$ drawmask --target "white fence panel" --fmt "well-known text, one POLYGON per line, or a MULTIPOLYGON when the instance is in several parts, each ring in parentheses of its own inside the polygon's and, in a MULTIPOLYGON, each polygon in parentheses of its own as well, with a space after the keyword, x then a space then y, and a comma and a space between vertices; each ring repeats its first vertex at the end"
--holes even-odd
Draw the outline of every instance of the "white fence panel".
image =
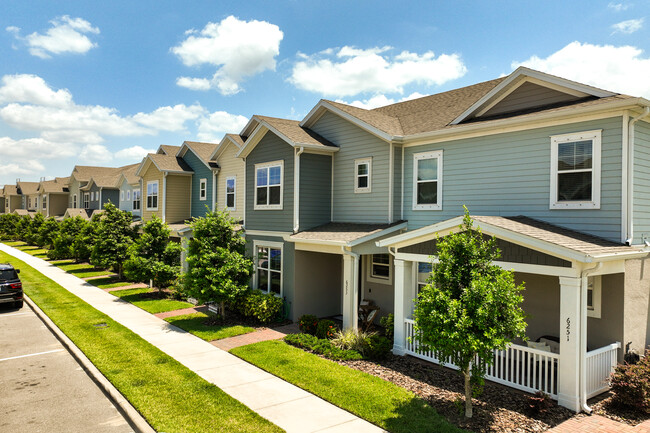
POLYGON ((607 346, 588 352, 586 356, 586 389, 588 398, 592 397, 608 390, 609 388, 609 378, 617 364, 617 356, 618 350, 621 346, 620 341, 607 346))

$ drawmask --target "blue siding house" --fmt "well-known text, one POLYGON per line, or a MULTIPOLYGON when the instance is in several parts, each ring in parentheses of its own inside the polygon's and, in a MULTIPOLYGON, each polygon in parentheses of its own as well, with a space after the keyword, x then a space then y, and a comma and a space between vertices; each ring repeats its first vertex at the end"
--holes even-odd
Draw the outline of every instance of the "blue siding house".
POLYGON ((216 176, 219 170, 218 165, 210 160, 212 154, 218 144, 197 142, 185 141, 178 152, 176 156, 182 158, 192 170, 193 174, 191 184, 191 217, 203 217, 210 210, 214 210, 215 197, 214 192, 216 176))

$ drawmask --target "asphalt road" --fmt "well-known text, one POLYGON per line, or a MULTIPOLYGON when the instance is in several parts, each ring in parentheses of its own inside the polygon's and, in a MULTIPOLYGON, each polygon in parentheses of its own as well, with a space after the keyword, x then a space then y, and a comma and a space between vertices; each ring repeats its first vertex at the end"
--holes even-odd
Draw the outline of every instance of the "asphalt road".
POLYGON ((111 402, 30 308, 26 304, 20 311, 0 304, 0 432, 34 433, 38 432, 123 433, 134 431, 111 402))

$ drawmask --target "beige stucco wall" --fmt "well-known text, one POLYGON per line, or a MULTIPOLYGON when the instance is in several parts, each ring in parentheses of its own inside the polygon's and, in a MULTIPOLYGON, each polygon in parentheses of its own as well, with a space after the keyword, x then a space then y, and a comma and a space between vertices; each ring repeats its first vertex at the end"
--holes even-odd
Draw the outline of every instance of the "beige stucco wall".
MULTIPOLYGON (((644 348, 650 345, 650 263, 650 259, 626 260, 625 265, 624 322, 624 341, 621 341, 624 349, 627 343, 631 342, 630 349, 635 350, 639 353, 643 353, 644 348)), ((605 302, 602 307, 606 307, 605 302)))
POLYGON ((235 145, 231 143, 227 147, 219 157, 217 161, 220 168, 217 178, 216 205, 216 210, 222 210, 226 208, 226 178, 231 177, 236 177, 235 210, 230 211, 231 216, 239 220, 243 220, 244 216, 244 199, 245 177, 245 162, 240 158, 234 158, 238 150, 235 145))
POLYGON ((371 281, 369 272, 371 263, 371 255, 363 255, 361 268, 362 276, 361 299, 372 300, 380 308, 378 312, 377 318, 374 323, 379 323, 379 318, 394 312, 394 265, 391 257, 390 270, 391 274, 390 279, 383 282, 371 281))
MULTIPOLYGON (((183 222, 191 217, 190 203, 191 197, 191 176, 183 175, 173 175, 169 174, 166 179, 166 222, 170 224, 183 222)), ((162 197, 162 184, 161 182, 159 191, 162 197)), ((159 203, 159 211, 161 208, 162 203, 159 203)))
POLYGON ((63 216, 68 206, 69 198, 68 194, 49 194, 48 198, 49 202, 48 206, 49 208, 49 216, 63 216))
POLYGON ((163 189, 162 174, 153 164, 149 164, 148 168, 142 175, 141 207, 142 217, 142 221, 146 222, 150 220, 154 214, 162 219, 162 195, 163 189), (156 211, 147 210, 147 182, 157 180, 159 181, 158 190, 158 206, 156 211))
POLYGON ((8 213, 10 213, 17 209, 20 209, 21 207, 22 200, 21 196, 15 195, 17 196, 11 196, 8 198, 9 202, 9 208, 8 213))
POLYGON ((341 255, 301 251, 295 251, 295 292, 293 304, 293 316, 297 318, 304 314, 312 314, 322 318, 342 314, 342 272, 343 264, 341 255))

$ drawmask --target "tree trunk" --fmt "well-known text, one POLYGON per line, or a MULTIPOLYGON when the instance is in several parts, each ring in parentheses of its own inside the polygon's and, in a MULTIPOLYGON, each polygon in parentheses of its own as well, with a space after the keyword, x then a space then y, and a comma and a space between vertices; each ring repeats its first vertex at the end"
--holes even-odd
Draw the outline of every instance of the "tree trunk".
POLYGON ((225 302, 221 301, 223 302, 220 302, 219 307, 220 312, 222 320, 225 320, 225 302))
POLYGON ((472 398, 471 377, 471 362, 463 373, 465 381, 465 418, 471 418, 473 414, 472 411, 472 398))

